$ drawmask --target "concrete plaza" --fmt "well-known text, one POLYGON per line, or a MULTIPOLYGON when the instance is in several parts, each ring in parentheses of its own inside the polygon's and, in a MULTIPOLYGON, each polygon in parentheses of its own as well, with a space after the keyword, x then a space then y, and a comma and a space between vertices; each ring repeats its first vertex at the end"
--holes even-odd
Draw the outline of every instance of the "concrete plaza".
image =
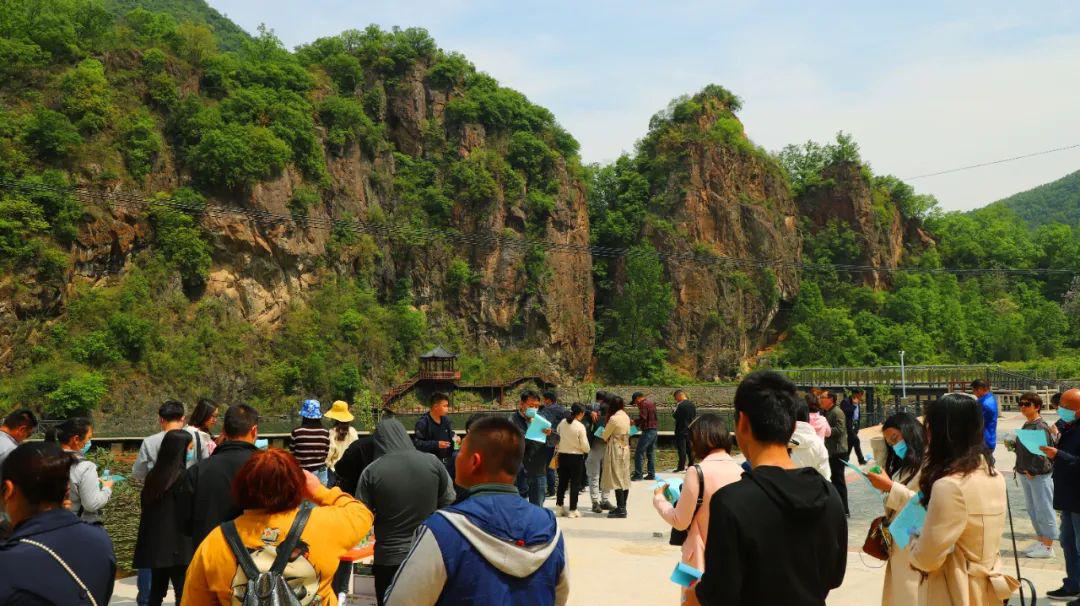
MULTIPOLYGON (((571 570, 571 588, 570 604, 574 606, 658 604, 678 604, 678 587, 667 578, 679 559, 679 548, 667 544, 669 528, 656 513, 651 504, 653 482, 635 482, 630 494, 628 519, 611 519, 587 512, 588 496, 582 495, 583 517, 577 519, 559 518, 564 532, 571 570)), ((871 519, 883 514, 879 495, 853 472, 848 471, 851 517, 849 523, 849 552, 846 577, 842 586, 828 595, 829 606, 862 606, 879 603, 884 573, 883 563, 859 552, 871 519)), ((1011 474, 1015 456, 999 443, 996 451, 997 465, 1005 475, 1012 506, 1018 547, 1022 551, 1034 541, 1033 528, 1027 514, 1022 491, 1011 474)), ((1048 590, 1059 588, 1064 572, 1064 564, 1059 546, 1055 543, 1055 558, 1043 560, 1020 559, 1022 575, 1034 581, 1041 599, 1048 590)), ((119 581, 111 605, 135 606, 135 586, 133 578, 119 581)), ((999 421, 998 440, 1020 427, 1023 421, 1019 413, 1007 411, 999 421)), ((1015 574, 1011 541, 1007 528, 1002 541, 1002 564, 1010 574, 1015 574)), ((864 453, 871 455, 870 438, 879 435, 879 428, 868 428, 859 433, 864 453)), ((1047 414, 1048 422, 1056 421, 1056 415, 1047 414)), ((555 500, 549 499, 548 506, 553 508, 555 500)), ((1020 604, 1015 596, 1012 603, 1020 604)))

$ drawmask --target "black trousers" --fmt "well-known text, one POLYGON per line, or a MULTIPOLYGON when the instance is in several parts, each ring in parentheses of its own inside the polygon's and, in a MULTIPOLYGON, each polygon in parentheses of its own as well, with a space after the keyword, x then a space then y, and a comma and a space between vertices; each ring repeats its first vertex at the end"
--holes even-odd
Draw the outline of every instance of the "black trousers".
POLYGON ((684 470, 689 466, 693 466, 695 462, 693 453, 691 447, 688 432, 677 432, 675 435, 675 441, 678 457, 678 461, 677 470, 684 470))
POLYGON ((374 564, 372 568, 375 581, 376 596, 378 605, 382 606, 384 603, 385 594, 398 570, 401 565, 382 565, 374 564))
POLYGON ((849 513, 847 483, 846 485, 845 474, 846 467, 843 463, 841 458, 836 456, 830 456, 829 463, 832 483, 838 492, 844 507, 845 514, 849 513))
POLYGON ((182 596, 184 581, 187 569, 187 565, 164 568, 155 568, 151 569, 151 586, 148 604, 151 606, 161 606, 166 595, 170 581, 173 586, 175 597, 175 603, 180 604, 182 596))
POLYGON ((857 461, 861 464, 864 464, 866 460, 861 449, 861 443, 857 436, 857 429, 848 428, 848 450, 845 457, 845 460, 850 460, 851 451, 854 451, 857 457, 857 461))
POLYGON ((570 510, 577 510, 579 492, 585 481, 585 454, 574 454, 560 453, 558 461, 558 485, 556 503, 559 507, 563 505, 565 496, 569 489, 570 495, 570 510))

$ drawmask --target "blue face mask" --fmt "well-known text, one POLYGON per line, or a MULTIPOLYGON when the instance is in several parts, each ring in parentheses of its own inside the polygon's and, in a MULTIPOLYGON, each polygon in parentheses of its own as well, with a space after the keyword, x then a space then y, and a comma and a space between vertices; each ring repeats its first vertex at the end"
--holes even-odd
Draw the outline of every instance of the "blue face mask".
POLYGON ((189 448, 186 452, 185 462, 189 464, 194 460, 194 450, 189 448))
POLYGON ((905 457, 907 450, 907 444, 902 440, 894 444, 891 448, 898 458, 902 459, 905 457))
POLYGON ((91 442, 89 439, 85 444, 80 450, 80 454, 86 455, 89 451, 91 447, 91 442))
POLYGON ((1062 407, 1058 407, 1058 413, 1059 417, 1062 421, 1066 423, 1070 423, 1076 420, 1076 412, 1072 410, 1062 407))
POLYGON ((525 415, 527 418, 531 418, 535 417, 537 413, 537 409, 532 407, 526 408, 525 415))

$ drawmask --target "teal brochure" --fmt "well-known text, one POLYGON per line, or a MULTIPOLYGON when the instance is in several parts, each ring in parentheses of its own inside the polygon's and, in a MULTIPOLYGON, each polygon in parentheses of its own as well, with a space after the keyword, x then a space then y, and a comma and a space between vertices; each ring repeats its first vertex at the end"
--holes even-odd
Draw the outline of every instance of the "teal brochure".
POLYGON ((1037 456, 1043 457, 1046 455, 1038 448, 1041 446, 1049 446, 1045 431, 1041 429, 1019 429, 1015 431, 1017 439, 1028 451, 1037 456))
POLYGON ((703 574, 703 572, 683 562, 679 562, 671 575, 670 580, 679 585, 685 587, 690 587, 693 582, 699 580, 703 574))
POLYGON ((926 509, 920 504, 921 493, 916 493, 890 523, 888 528, 898 549, 904 549, 910 542, 910 535, 912 531, 921 532, 926 518, 926 509))
POLYGON ((547 436, 542 432, 546 429, 551 428, 551 423, 538 414, 532 420, 525 435, 526 439, 539 442, 546 442, 547 436))

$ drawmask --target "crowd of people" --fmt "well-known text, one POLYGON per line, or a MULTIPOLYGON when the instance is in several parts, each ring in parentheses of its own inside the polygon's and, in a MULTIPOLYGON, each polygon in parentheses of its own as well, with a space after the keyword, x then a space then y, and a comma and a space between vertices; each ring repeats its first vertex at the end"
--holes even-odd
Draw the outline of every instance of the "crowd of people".
MULTIPOLYGON (((140 488, 139 525, 131 567, 138 571, 139 604, 161 605, 171 585, 178 604, 242 604, 250 592, 286 592, 302 603, 337 604, 342 555, 374 534, 373 581, 379 605, 494 604, 565 605, 570 589, 567 549, 557 517, 580 518, 579 497, 588 490, 592 513, 626 519, 629 493, 635 481, 656 480, 657 405, 639 392, 626 401, 618 394, 599 390, 592 403, 563 406, 555 393, 525 390, 512 414, 476 413, 467 420, 463 439, 452 427, 449 395, 433 393, 410 435, 398 417, 386 410, 369 436, 357 433, 347 402, 302 401, 289 451, 267 447, 258 437, 259 412, 246 404, 222 407, 204 398, 188 414, 183 403, 169 399, 158 408, 159 431, 143 440, 130 475, 140 488)), ((732 425, 715 413, 700 414, 683 389, 673 393, 675 438, 681 482, 648 484, 657 515, 671 527, 670 543, 681 546, 680 566, 694 577, 681 588, 680 604, 821 604, 844 579, 848 555, 848 505, 844 472, 854 452, 858 464, 868 464, 857 438, 863 393, 857 389, 842 399, 827 389, 801 393, 780 373, 761 371, 749 374, 736 389, 732 425)), ((902 411, 883 420, 881 466, 864 471, 883 503, 864 550, 886 561, 882 603, 887 604, 989 604, 1007 599, 1019 584, 1003 571, 999 553, 1007 512, 1006 485, 989 446, 996 443, 997 404, 985 383, 975 381, 971 394, 950 393, 926 405, 921 418, 902 411), (925 522, 898 540, 888 526, 913 506, 925 509, 925 522)), ((50 427, 44 441, 29 441, 40 423, 32 410, 10 412, 0 426, 0 487, 8 536, 0 546, 0 604, 108 604, 118 564, 100 518, 111 497, 115 482, 88 457, 95 429, 90 418, 71 418, 50 427), (18 574, 28 565, 41 574, 18 574)), ((1050 557, 1059 538, 1068 570, 1062 587, 1047 594, 1080 605, 1080 388, 1057 397, 1058 422, 1052 425, 1041 418, 1042 398, 1031 392, 1019 398, 1025 430, 1045 434, 1038 454, 1007 439, 1038 540, 1024 552, 1030 558, 1050 557)))

